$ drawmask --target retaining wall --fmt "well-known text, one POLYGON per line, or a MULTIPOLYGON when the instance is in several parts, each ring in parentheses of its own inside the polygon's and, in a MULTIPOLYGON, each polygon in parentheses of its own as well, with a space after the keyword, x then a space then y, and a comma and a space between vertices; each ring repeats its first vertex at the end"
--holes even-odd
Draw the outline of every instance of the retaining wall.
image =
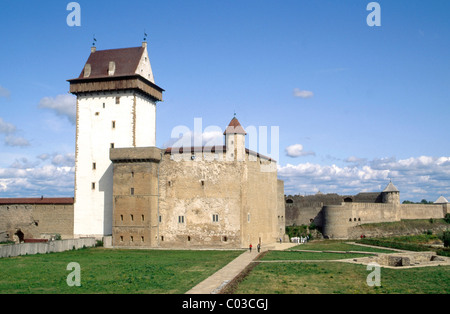
POLYGON ((0 245, 0 258, 7 257, 11 257, 23 255, 44 254, 52 252, 61 252, 70 250, 75 249, 79 249, 85 247, 94 247, 96 244, 96 238, 81 238, 79 239, 70 239, 64 240, 52 241, 45 243, 26 243, 7 245, 0 245))

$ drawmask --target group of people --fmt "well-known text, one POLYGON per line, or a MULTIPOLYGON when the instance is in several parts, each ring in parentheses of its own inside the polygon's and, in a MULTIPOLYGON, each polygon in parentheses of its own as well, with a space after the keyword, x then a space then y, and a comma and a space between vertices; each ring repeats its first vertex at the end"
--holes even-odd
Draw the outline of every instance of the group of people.
POLYGON ((295 243, 299 243, 303 244, 309 241, 309 235, 305 236, 307 237, 299 236, 301 237, 295 237, 291 238, 291 242, 295 243))
MULTIPOLYGON (((261 247, 260 243, 259 242, 257 245, 257 251, 259 254, 261 247)), ((252 244, 250 244, 249 247, 249 252, 253 251, 252 250, 252 244)))

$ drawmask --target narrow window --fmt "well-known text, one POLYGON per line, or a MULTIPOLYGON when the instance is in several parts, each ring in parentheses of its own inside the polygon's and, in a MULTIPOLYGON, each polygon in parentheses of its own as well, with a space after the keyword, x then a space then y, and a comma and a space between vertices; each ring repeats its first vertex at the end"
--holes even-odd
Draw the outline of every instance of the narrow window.
POLYGON ((133 236, 130 236, 130 237, 131 242, 135 241, 134 240, 133 236))
POLYGON ((144 215, 141 215, 141 220, 144 221, 145 221, 144 215))
POLYGON ((171 181, 168 181, 168 185, 169 187, 173 184, 172 183, 171 181))
POLYGON ((205 181, 203 180, 201 180, 201 185, 204 186, 205 185, 205 181))
POLYGON ((134 188, 131 188, 130 191, 131 195, 134 195, 134 188))
POLYGON ((219 221, 219 217, 218 214, 213 214, 212 216, 213 220, 212 218, 213 222, 218 222, 219 221))
POLYGON ((97 112, 96 111, 95 116, 99 116, 99 112, 97 112))
POLYGON ((249 223, 250 221, 250 213, 248 213, 247 220, 249 223))
POLYGON ((134 178, 134 172, 131 172, 131 177, 134 178))
POLYGON ((92 182, 91 185, 91 189, 94 190, 95 190, 95 182, 92 182))
POLYGON ((163 243, 164 239, 164 236, 161 236, 161 240, 163 243))
POLYGON ((134 221, 134 217, 131 213, 130 217, 131 221, 134 221))
POLYGON ((145 237, 141 236, 141 242, 144 242, 144 238, 145 237))
POLYGON ((93 170, 96 170, 96 164, 97 163, 93 162, 92 167, 93 170))
POLYGON ((123 221, 123 215, 120 215, 120 220, 123 221))
POLYGON ((184 216, 178 216, 178 222, 180 223, 184 223, 184 216))
POLYGON ((116 97, 116 104, 120 104, 120 97, 116 97))
POLYGON ((112 121, 112 128, 115 129, 116 127, 116 121, 112 121))
POLYGON ((159 219, 159 223, 163 222, 162 221, 162 216, 160 214, 159 219))
POLYGON ((189 235, 188 237, 188 241, 191 241, 191 237, 189 235))
POLYGON ((224 236, 223 238, 223 242, 227 242, 227 236, 224 236))
POLYGON ((103 108, 105 108, 105 103, 103 103, 103 108))
POLYGON ((120 236, 120 242, 123 242, 123 236, 120 236))
POLYGON ((113 150, 114 147, 114 143, 111 143, 110 146, 113 150))

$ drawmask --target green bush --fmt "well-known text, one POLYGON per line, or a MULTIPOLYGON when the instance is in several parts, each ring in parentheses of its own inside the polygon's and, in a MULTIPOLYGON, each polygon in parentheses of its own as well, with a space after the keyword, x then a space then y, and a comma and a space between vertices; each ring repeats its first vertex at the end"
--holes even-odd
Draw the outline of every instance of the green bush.
POLYGON ((446 223, 450 223, 450 213, 447 213, 444 218, 444 220, 446 223))
POLYGON ((446 248, 450 247, 450 231, 444 231, 442 237, 442 239, 444 243, 444 247, 446 248))

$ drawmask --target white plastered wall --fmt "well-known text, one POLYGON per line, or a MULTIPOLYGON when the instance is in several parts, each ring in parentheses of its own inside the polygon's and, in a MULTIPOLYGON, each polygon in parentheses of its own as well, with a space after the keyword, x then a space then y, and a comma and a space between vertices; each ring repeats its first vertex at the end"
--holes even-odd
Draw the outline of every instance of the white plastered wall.
POLYGON ((112 195, 113 187, 112 164, 109 157, 109 152, 112 143, 117 148, 139 146, 155 146, 155 117, 156 113, 155 104, 149 100, 130 91, 131 92, 108 92, 85 96, 78 95, 77 112, 76 168, 74 218, 74 237, 92 236, 99 237, 112 234, 112 222, 113 200, 112 195), (116 97, 120 97, 120 104, 116 103, 116 97))

